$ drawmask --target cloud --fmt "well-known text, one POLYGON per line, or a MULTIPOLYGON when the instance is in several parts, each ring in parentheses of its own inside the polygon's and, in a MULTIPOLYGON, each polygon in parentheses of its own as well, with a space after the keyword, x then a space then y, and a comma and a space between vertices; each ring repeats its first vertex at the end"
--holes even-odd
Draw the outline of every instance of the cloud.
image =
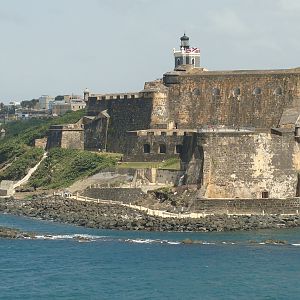
POLYGON ((14 13, 10 13, 2 11, 0 13, 0 22, 3 23, 7 23, 17 25, 23 25, 26 21, 26 19, 19 15, 14 13))
POLYGON ((208 15, 209 22, 210 22, 209 26, 211 26, 214 32, 215 31, 219 33, 219 34, 234 35, 243 35, 247 33, 249 31, 247 27, 241 18, 235 11, 226 9, 225 10, 217 11, 210 12, 208 15))
POLYGON ((298 0, 278 0, 278 5, 279 9, 284 11, 287 12, 297 15, 300 13, 300 1, 298 0))

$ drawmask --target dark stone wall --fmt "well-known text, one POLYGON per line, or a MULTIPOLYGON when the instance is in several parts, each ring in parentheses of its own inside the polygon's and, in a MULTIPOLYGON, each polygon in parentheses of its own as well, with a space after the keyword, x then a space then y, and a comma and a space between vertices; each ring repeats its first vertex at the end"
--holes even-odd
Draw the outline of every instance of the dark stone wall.
POLYGON ((300 211, 300 198, 292 198, 288 199, 225 199, 201 199, 195 200, 190 210, 210 214, 262 214, 298 214, 300 211))
POLYGON ((155 161, 159 162, 170 158, 179 157, 179 153, 176 153, 176 145, 183 145, 183 136, 165 135, 155 135, 149 131, 147 135, 139 135, 129 134, 127 137, 128 145, 127 143, 126 151, 124 157, 125 161, 155 161), (144 153, 144 145, 147 144, 150 146, 150 153, 144 153), (160 145, 166 145, 166 153, 160 153, 160 145))
POLYGON ((61 147, 62 135, 62 130, 63 126, 59 126, 61 127, 57 127, 57 129, 50 129, 48 133, 47 143, 46 148, 48 150, 51 148, 57 147, 61 147))
POLYGON ((84 149, 88 150, 97 151, 103 151, 105 148, 105 140, 106 136, 105 135, 107 123, 107 119, 105 118, 97 118, 97 119, 87 124, 86 123, 84 129, 85 134, 84 141, 84 149))
POLYGON ((211 124, 218 125, 269 128, 277 126, 284 110, 289 107, 297 107, 299 103, 299 93, 298 88, 299 74, 287 73, 278 73, 270 71, 258 74, 228 72, 205 72, 182 76, 165 76, 165 82, 175 82, 169 85, 169 111, 170 119, 177 123, 180 128, 193 128, 211 124), (172 81, 173 77, 177 80, 172 81))
MULTIPOLYGON (((130 131, 150 128, 152 108, 152 98, 118 99, 98 100, 95 98, 90 98, 87 107, 87 115, 98 115, 101 111, 106 110, 110 116, 110 119, 108 129, 107 150, 111 152, 125 152, 127 141, 126 142, 127 131, 130 131)), ((93 145, 96 143, 91 140, 94 139, 100 139, 101 140, 100 144, 103 145, 103 140, 105 137, 106 124, 95 123, 93 122, 95 130, 91 127, 85 143, 93 145)))

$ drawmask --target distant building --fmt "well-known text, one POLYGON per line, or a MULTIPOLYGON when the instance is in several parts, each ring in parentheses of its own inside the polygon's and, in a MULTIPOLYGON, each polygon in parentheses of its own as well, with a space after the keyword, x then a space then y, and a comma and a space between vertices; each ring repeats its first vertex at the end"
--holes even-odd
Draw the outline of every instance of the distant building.
POLYGON ((51 107, 53 116, 54 115, 62 115, 69 111, 76 111, 81 109, 85 109, 86 103, 80 96, 74 95, 65 95, 63 96, 57 96, 51 107))
POLYGON ((28 119, 35 118, 37 119, 48 118, 51 116, 49 110, 41 109, 34 109, 20 108, 15 110, 15 115, 17 119, 28 119))
POLYGON ((40 109, 44 109, 48 110, 51 109, 52 103, 54 100, 54 98, 50 96, 46 95, 42 95, 39 99, 39 107, 40 109))

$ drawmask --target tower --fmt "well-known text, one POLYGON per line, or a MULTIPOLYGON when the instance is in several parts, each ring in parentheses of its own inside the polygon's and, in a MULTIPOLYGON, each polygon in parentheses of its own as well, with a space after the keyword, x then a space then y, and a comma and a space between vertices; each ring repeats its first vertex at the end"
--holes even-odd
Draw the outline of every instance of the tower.
POLYGON ((90 95, 90 91, 86 88, 84 91, 84 101, 88 101, 88 99, 90 95))
POLYGON ((198 48, 190 47, 189 42, 189 38, 184 32, 184 35, 180 38, 181 42, 180 46, 180 50, 176 50, 176 49, 173 50, 174 54, 175 62, 175 69, 181 65, 187 65, 191 66, 195 68, 199 68, 200 66, 200 49, 198 48))

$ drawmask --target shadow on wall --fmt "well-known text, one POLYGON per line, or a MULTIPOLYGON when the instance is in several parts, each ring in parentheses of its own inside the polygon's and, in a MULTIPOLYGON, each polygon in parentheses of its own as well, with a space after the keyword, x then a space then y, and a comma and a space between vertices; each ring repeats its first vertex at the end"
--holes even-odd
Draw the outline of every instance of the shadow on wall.
POLYGON ((183 150, 180 155, 182 169, 185 170, 184 178, 182 183, 187 185, 191 184, 192 185, 196 185, 199 189, 203 183, 203 177, 204 155, 204 151, 202 146, 197 144, 197 135, 198 134, 194 133, 189 135, 185 135, 183 139, 183 150))

